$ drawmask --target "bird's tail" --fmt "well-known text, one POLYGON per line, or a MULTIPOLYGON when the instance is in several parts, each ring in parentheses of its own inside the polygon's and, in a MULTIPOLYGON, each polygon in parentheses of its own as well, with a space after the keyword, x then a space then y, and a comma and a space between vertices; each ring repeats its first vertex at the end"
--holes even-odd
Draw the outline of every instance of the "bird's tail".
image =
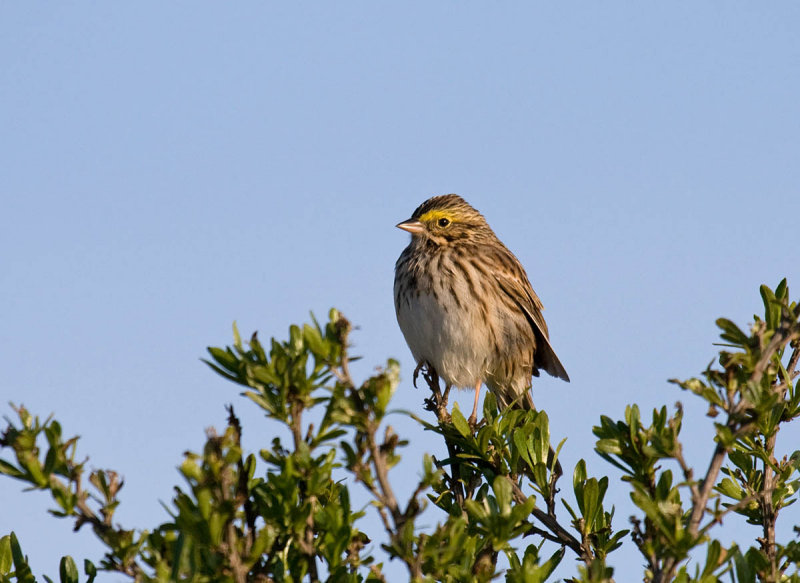
POLYGON ((549 374, 554 377, 570 382, 569 376, 561 362, 550 344, 549 339, 544 335, 537 335, 537 349, 534 356, 536 368, 540 368, 544 370, 549 374))

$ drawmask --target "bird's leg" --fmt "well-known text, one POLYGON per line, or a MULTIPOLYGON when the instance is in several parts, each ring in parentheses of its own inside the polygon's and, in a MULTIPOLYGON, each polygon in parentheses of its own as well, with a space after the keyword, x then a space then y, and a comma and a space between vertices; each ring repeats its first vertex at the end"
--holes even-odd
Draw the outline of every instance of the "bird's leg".
POLYGON ((474 404, 472 412, 468 420, 469 425, 474 428, 477 422, 477 413, 480 394, 480 390, 482 382, 479 379, 475 387, 474 404))

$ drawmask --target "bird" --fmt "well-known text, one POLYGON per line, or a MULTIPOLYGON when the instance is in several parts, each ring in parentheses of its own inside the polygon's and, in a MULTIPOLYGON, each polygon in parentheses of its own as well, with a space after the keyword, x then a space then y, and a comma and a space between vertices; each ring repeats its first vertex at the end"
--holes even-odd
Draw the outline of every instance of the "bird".
POLYGON ((494 394, 500 407, 535 408, 530 391, 533 376, 538 376, 542 370, 569 383, 569 376, 550 343, 548 328, 543 316, 543 304, 533 289, 521 262, 497 237, 482 214, 455 193, 431 197, 417 207, 410 218, 395 226, 411 234, 410 242, 400 255, 395 265, 394 296, 397 321, 417 365, 432 367, 447 386, 462 389, 474 389, 474 406, 468 422, 475 426, 481 388, 484 384, 494 394))

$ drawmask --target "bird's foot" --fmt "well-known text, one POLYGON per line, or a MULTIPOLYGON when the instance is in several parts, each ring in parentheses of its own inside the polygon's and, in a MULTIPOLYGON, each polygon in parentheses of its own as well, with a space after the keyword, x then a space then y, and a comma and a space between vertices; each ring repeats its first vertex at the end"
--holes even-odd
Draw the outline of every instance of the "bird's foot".
POLYGON ((417 365, 412 376, 413 387, 417 388, 417 380, 421 372, 425 381, 433 392, 434 391, 438 390, 439 384, 439 377, 436 371, 430 363, 425 360, 421 360, 417 365))
POLYGON ((415 388, 417 388, 417 380, 422 369, 426 366, 426 362, 424 361, 420 361, 417 365, 413 373, 412 379, 412 383, 415 388))
POLYGON ((473 431, 477 428, 478 424, 476 415, 473 413, 467 420, 468 423, 471 430, 473 431))

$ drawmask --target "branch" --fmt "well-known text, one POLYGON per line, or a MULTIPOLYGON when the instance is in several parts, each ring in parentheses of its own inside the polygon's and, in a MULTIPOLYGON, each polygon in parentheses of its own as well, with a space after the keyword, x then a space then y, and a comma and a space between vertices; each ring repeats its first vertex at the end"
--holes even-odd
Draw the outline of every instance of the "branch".
POLYGON ((710 496, 723 463, 727 455, 727 448, 718 441, 710 462, 709 467, 700 487, 697 496, 693 494, 692 498, 693 506, 688 528, 689 533, 693 536, 697 536, 698 532, 699 524, 705 512, 707 503, 710 496))
POLYGON ((787 384, 792 379, 796 377, 798 373, 795 372, 795 368, 800 360, 800 341, 796 339, 792 341, 793 351, 787 366, 786 371, 790 378, 791 379, 786 379, 787 384))
MULTIPOLYGON (((581 557, 586 563, 591 562, 591 557, 586 555, 580 542, 576 538, 560 525, 555 515, 547 513, 535 506, 531 513, 544 525, 549 529, 553 536, 550 540, 554 538, 557 543, 568 547, 581 557)), ((527 502, 528 498, 522 491, 517 483, 512 481, 512 490, 514 498, 519 504, 523 504, 527 502)))
POLYGON ((385 455, 381 453, 374 437, 374 429, 370 429, 367 435, 369 449, 380 488, 382 496, 382 503, 388 507, 396 527, 400 527, 405 520, 403 515, 400 511, 396 498, 388 478, 388 470, 386 464, 385 455))

